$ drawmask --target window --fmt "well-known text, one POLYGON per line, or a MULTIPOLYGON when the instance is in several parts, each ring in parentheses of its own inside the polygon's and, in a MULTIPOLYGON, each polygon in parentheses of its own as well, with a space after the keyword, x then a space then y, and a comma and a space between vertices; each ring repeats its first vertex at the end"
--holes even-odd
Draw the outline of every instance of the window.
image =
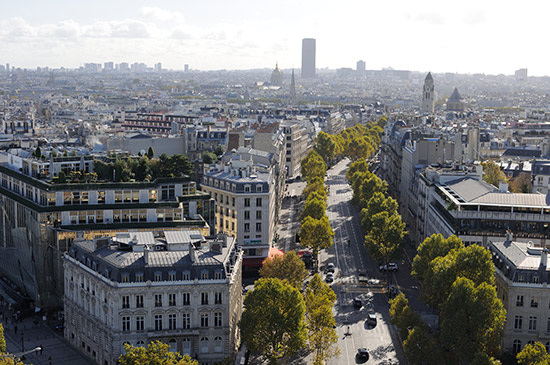
POLYGON ((143 308, 144 306, 144 302, 143 295, 136 295, 136 308, 143 308))
POLYGON ((535 308, 538 307, 538 298, 533 296, 532 298, 531 296, 531 302, 530 306, 535 308))
POLYGON ((209 351, 209 342, 207 337, 202 337, 200 340, 200 352, 203 353, 208 353, 209 351))
POLYGON ((528 329, 531 331, 535 331, 537 326, 537 317, 535 316, 530 316, 529 319, 529 324, 528 329))
POLYGON ((128 296, 122 296, 122 308, 125 309, 130 307, 130 297, 128 296))
POLYGON ((168 280, 171 281, 175 281, 176 279, 176 272, 174 271, 170 271, 172 272, 169 272, 168 276, 168 280))
POLYGON ((201 295, 201 304, 204 305, 208 305, 208 293, 206 292, 202 292, 201 295))
POLYGON ((204 327, 202 328, 208 327, 209 316, 208 313, 201 313, 200 317, 201 319, 201 327, 204 327))
POLYGON ((122 277, 122 282, 124 283, 128 283, 129 281, 129 274, 125 273, 126 274, 122 274, 121 279, 122 277))
POLYGON ((172 330, 176 329, 176 314, 169 314, 168 317, 168 325, 170 330, 172 330))
POLYGON ((222 325, 222 313, 220 312, 215 312, 214 315, 214 326, 217 327, 221 327, 222 325))
POLYGON ((523 329, 522 328, 522 316, 515 316, 514 329, 519 330, 523 329))
POLYGON ((144 317, 142 316, 137 316, 136 319, 136 330, 139 331, 143 331, 144 329, 144 317))
POLYGON ((549 333, 550 333, 550 317, 548 317, 547 320, 547 328, 546 332, 549 333))
POLYGON ((260 232, 262 230, 262 226, 261 222, 257 222, 256 225, 256 232, 260 232))
POLYGON ((262 192, 262 185, 257 185, 256 188, 256 192, 262 192))
POLYGON ((244 190, 246 192, 250 192, 251 190, 251 189, 250 185, 245 185, 244 190))
POLYGON ((202 272, 201 270, 201 279, 203 280, 207 280, 209 276, 208 273, 208 271, 207 270, 203 270, 202 272))
POLYGON ((250 232, 250 224, 248 223, 244 223, 244 232, 250 232))
POLYGON ((174 293, 170 293, 169 296, 169 306, 176 306, 176 294, 174 293))
MULTIPOLYGON (((215 295, 215 304, 222 304, 222 292, 216 292, 215 295)), ((549 324, 550 322, 550 317, 549 319, 549 324)))
POLYGON ((262 219, 262 212, 263 211, 260 210, 256 211, 256 219, 262 219))
POLYGON ((190 272, 188 271, 184 271, 183 274, 182 278, 187 281, 190 280, 190 272))
POLYGON ((524 296, 522 295, 517 295, 516 302, 516 306, 520 306, 519 307, 523 306, 523 304, 524 296))
POLYGON ((190 293, 183 293, 183 305, 190 305, 190 293))
POLYGON ((162 294, 155 294, 155 307, 162 307, 162 294))
POLYGON ((262 206, 262 198, 256 198, 256 206, 258 207, 262 206))
POLYGON ((520 352, 521 350, 521 341, 519 340, 514 340, 513 343, 512 351, 516 354, 520 352))
POLYGON ((163 327, 163 316, 161 315, 155 315, 155 331, 161 331, 163 327))
POLYGON ((143 282, 144 275, 142 274, 144 273, 137 273, 135 276, 136 282, 143 282))
POLYGON ((182 326, 183 324, 183 329, 190 329, 191 325, 191 318, 190 313, 183 313, 182 315, 183 319, 182 326))
POLYGON ((123 316, 122 319, 122 331, 130 331, 130 317, 128 316, 123 316))
POLYGON ((222 337, 218 336, 214 338, 214 347, 215 347, 214 351, 220 353, 218 352, 223 352, 223 342, 222 337))
POLYGON ((182 354, 190 354, 191 352, 191 340, 188 338, 184 338, 182 339, 183 349, 182 354))
POLYGON ((154 281, 162 281, 162 273, 160 272, 155 272, 154 277, 154 281))
POLYGON ((215 274, 215 279, 220 280, 218 279, 222 279, 222 275, 221 271, 216 271, 215 274))
POLYGON ((235 197, 232 197, 232 206, 235 207, 235 197))
POLYGON ((245 198, 244 201, 244 206, 246 207, 250 207, 250 198, 245 198))
POLYGON ((244 218, 245 220, 249 220, 250 218, 250 211, 244 211, 244 218))

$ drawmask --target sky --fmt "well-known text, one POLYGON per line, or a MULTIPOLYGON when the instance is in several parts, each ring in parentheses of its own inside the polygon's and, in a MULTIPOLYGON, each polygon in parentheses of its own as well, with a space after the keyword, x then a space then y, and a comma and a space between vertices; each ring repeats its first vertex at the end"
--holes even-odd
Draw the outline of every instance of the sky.
POLYGON ((162 0, 156 1, 130 0, 0 0, 0 63, 23 68, 50 67, 76 68, 88 62, 144 62, 150 66, 159 61, 165 69, 182 70, 186 63, 193 69, 204 70, 274 68, 276 61, 282 69, 301 68, 301 38, 315 38, 317 42, 317 68, 355 67, 357 60, 365 60, 367 69, 379 69, 386 67, 419 71, 497 74, 513 74, 518 68, 527 68, 532 76, 550 75, 550 48, 546 37, 550 32, 547 20, 550 2, 535 0, 522 1, 464 0, 460 1, 402 0, 385 1, 361 0, 316 1, 308 0, 162 0))

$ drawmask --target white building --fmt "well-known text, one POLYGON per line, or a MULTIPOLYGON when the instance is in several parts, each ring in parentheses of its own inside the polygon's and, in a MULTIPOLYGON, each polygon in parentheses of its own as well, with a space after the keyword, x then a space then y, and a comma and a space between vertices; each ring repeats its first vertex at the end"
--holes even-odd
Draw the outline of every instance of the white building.
POLYGON ((232 237, 206 238, 194 231, 181 230, 158 232, 135 232, 120 234, 113 238, 99 238, 75 242, 69 252, 64 255, 65 317, 65 338, 75 347, 99 364, 116 364, 126 342, 135 346, 145 346, 150 342, 159 340, 170 345, 171 350, 189 354, 203 364, 213 364, 235 353, 240 343, 237 325, 242 313, 242 283, 241 279, 242 253, 232 237))

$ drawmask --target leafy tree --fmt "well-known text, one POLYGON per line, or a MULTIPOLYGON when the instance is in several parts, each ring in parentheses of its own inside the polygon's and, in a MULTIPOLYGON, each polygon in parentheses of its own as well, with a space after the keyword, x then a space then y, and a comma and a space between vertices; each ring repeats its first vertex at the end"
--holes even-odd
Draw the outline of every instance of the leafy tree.
POLYGON ((396 200, 391 197, 386 197, 383 193, 375 192, 367 204, 366 207, 361 210, 361 227, 365 232, 369 232, 372 228, 372 218, 377 214, 386 210, 390 215, 398 213, 398 204, 396 200))
POLYGON ((403 342, 403 347, 409 363, 416 364, 436 365, 441 364, 441 355, 439 347, 435 341, 426 330, 424 326, 415 326, 408 332, 408 336, 403 342))
POLYGON ((311 194, 309 199, 307 199, 304 205, 304 208, 301 214, 301 218, 303 219, 308 216, 317 219, 321 219, 325 214, 326 209, 327 205, 325 201, 317 198, 316 193, 311 194))
POLYGON ((315 178, 310 181, 307 184, 302 193, 302 195, 306 201, 313 192, 317 193, 323 196, 323 200, 327 201, 326 200, 326 191, 323 179, 321 178, 315 178))
POLYGON ((524 347, 522 351, 518 353, 516 358, 518 362, 518 365, 546 365, 550 364, 550 355, 546 350, 545 346, 540 342, 537 341, 533 344, 529 344, 524 347))
POLYGON ((470 363, 470 365, 501 365, 500 361, 490 356, 483 352, 478 352, 470 363))
POLYGON ((366 207, 368 202, 377 191, 383 194, 387 193, 388 186, 387 182, 381 179, 375 175, 371 174, 371 176, 362 182, 360 186, 360 198, 359 202, 361 207, 366 207))
POLYGON ((304 281, 308 277, 308 272, 303 261, 300 258, 294 251, 290 251, 281 256, 276 256, 272 258, 266 258, 264 261, 259 273, 261 277, 272 278, 277 278, 281 280, 286 280, 289 284, 298 289, 301 289, 304 281))
POLYGON ((301 224, 300 239, 302 246, 310 248, 314 251, 316 256, 320 250, 332 246, 334 233, 331 227, 327 216, 325 214, 321 219, 317 219, 307 216, 303 219, 301 224))
POLYGON ((150 160, 151 159, 154 157, 154 149, 150 146, 147 151, 147 156, 150 160))
POLYGON ((311 150, 301 162, 301 169, 303 178, 308 182, 314 178, 319 176, 322 180, 327 170, 327 166, 322 158, 315 150, 311 150))
POLYGON ((372 216, 372 228, 365 237, 365 244, 368 250, 375 260, 387 263, 389 260, 398 256, 402 248, 404 234, 406 233, 405 228, 405 224, 402 220, 400 214, 390 214, 385 211, 372 216))
POLYGON ((406 338, 408 334, 409 328, 416 326, 421 326, 425 325, 418 314, 414 312, 408 303, 408 300, 403 293, 399 293, 395 298, 390 299, 389 304, 390 302, 390 316, 392 323, 398 327, 400 334, 402 338, 406 338))
POLYGON ((124 344, 125 354, 121 354, 118 360, 118 364, 123 365, 143 365, 147 364, 156 365, 199 365, 196 360, 191 359, 189 355, 182 356, 177 352, 170 352, 170 345, 163 343, 160 341, 156 341, 148 344, 146 348, 139 346, 135 347, 129 344, 124 344))
POLYGON ((346 173, 346 178, 351 181, 351 178, 355 172, 359 171, 361 172, 365 172, 369 171, 369 166, 365 159, 361 159, 363 160, 358 160, 351 163, 346 173))
POLYGON ((418 248, 417 253, 413 260, 412 267, 412 274, 418 279, 422 281, 430 262, 437 257, 444 256, 454 249, 458 249, 464 247, 462 241, 454 235, 451 236, 446 239, 440 234, 434 234, 430 237, 427 237, 420 245, 418 248))
POLYGON ((336 300, 336 295, 332 289, 325 283, 321 279, 319 275, 315 274, 306 287, 304 295, 306 306, 306 324, 308 332, 309 346, 315 353, 314 364, 324 364, 331 358, 338 355, 339 351, 336 346, 337 342, 337 335, 334 327, 336 323, 333 315, 332 308, 336 300))
POLYGON ((263 278, 256 281, 254 290, 248 293, 244 301, 245 309, 239 324, 243 341, 251 351, 261 353, 270 363, 275 364, 279 359, 293 354, 304 346, 306 339, 306 328, 304 319, 305 307, 303 296, 298 290, 287 283, 275 278, 263 278))
POLYGON ((214 153, 206 151, 207 152, 203 152, 202 156, 202 160, 204 164, 211 164, 217 161, 217 157, 214 153))
POLYGON ((510 181, 510 183, 509 187, 511 192, 518 193, 530 193, 531 191, 531 175, 528 173, 520 173, 519 175, 510 181))
POLYGON ((58 175, 58 182, 61 184, 68 182, 67 181, 66 175, 64 171, 60 171, 58 175))
POLYGON ((40 159, 42 155, 40 147, 38 146, 32 154, 32 156, 38 159, 40 159))
POLYGON ((366 137, 362 136, 357 136, 352 139, 345 150, 345 155, 354 161, 361 159, 365 159, 369 157, 374 152, 374 148, 366 137))
POLYGON ((0 365, 24 365, 24 363, 19 359, 18 358, 9 356, 10 357, 0 357, 0 365))
POLYGON ((483 352, 489 355, 496 355, 500 349, 500 343, 506 316, 506 312, 502 303, 497 296, 495 287, 484 282, 476 287, 473 281, 467 278, 459 277, 454 283, 447 301, 442 306, 440 317, 440 339, 442 344, 453 353, 456 358, 470 361, 476 353, 483 352))
POLYGON ((314 148, 317 153, 323 158, 324 162, 328 165, 335 156, 336 144, 331 136, 325 132, 321 131, 318 135, 316 139, 314 148))
POLYGON ((6 343, 4 333, 4 328, 2 323, 0 323, 0 353, 5 353, 6 351, 6 343))
POLYGON ((221 145, 217 145, 214 149, 214 154, 216 155, 216 159, 218 156, 222 156, 224 153, 224 147, 221 145))
POLYGON ((495 162, 489 161, 482 163, 483 171, 483 180, 497 187, 498 187, 500 182, 507 182, 506 176, 495 162))

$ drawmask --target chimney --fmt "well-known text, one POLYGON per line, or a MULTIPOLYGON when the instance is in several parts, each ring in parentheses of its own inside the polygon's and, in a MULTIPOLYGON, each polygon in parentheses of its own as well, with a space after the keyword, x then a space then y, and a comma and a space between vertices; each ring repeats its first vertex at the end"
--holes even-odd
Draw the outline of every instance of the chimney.
POLYGON ((228 243, 228 236, 226 233, 223 237, 223 247, 227 247, 228 243))
POLYGON ((143 253, 144 252, 143 256, 145 265, 147 266, 149 262, 149 253, 150 249, 149 249, 148 245, 145 245, 144 249, 143 253))
POLYGON ((508 183, 503 182, 499 182, 499 192, 504 193, 508 192, 508 183))
POLYGON ((189 256, 192 263, 195 263, 196 259, 196 253, 194 245, 191 243, 189 243, 189 256))
POLYGON ((508 242, 512 242, 513 240, 513 234, 511 230, 509 229, 507 229, 506 232, 506 241, 508 242))

